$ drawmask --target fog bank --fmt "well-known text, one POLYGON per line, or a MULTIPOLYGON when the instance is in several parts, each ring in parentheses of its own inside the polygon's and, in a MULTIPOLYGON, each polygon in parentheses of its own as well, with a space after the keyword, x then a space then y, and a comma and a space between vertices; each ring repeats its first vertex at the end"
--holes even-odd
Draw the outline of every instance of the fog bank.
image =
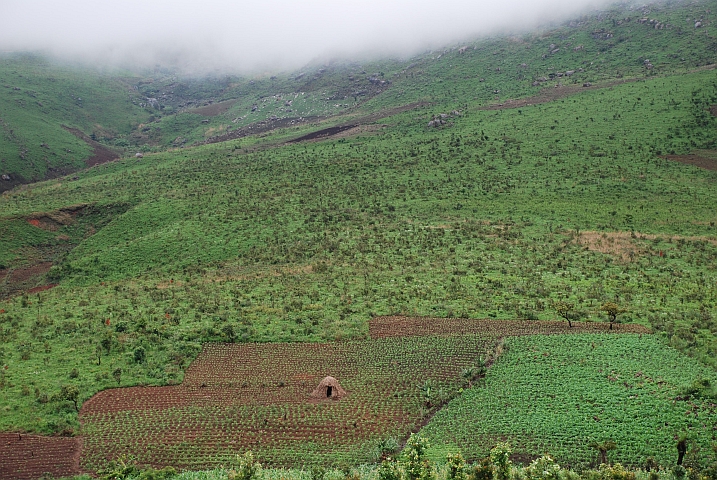
POLYGON ((0 51, 41 51, 63 58, 106 66, 139 67, 166 66, 194 73, 271 71, 299 68, 310 61, 319 58, 376 55, 408 55, 463 39, 509 31, 518 31, 552 21, 560 21, 612 2, 605 0, 442 0, 349 0, 339 1, 317 0, 257 0, 253 2, 221 0, 187 1, 154 0, 150 2, 135 0, 97 2, 88 0, 3 0, 0 10, 0 51))

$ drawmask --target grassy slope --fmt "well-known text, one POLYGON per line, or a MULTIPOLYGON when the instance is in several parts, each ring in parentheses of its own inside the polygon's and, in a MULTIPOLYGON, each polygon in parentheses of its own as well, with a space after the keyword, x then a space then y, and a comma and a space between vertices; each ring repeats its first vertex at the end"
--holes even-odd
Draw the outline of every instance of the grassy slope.
MULTIPOLYGON (((61 282, 56 289, 3 302, 0 320, 3 403, 2 429, 57 431, 77 425, 74 410, 68 402, 41 403, 67 383, 80 386, 82 400, 115 383, 110 372, 122 367, 122 384, 177 382, 202 341, 222 341, 229 325, 241 340, 317 340, 365 337, 368 316, 399 312, 428 315, 554 318, 549 301, 562 298, 575 302, 577 315, 600 321, 599 304, 614 299, 630 309, 624 318, 652 325, 677 347, 711 361, 715 351, 714 235, 715 173, 659 159, 658 152, 686 153, 695 148, 714 148, 714 119, 701 116, 703 104, 693 105, 692 98, 713 99, 717 79, 714 71, 663 77, 577 94, 550 104, 499 111, 478 110, 492 95, 493 84, 513 96, 537 90, 525 79, 501 77, 477 52, 515 63, 526 46, 511 40, 490 40, 460 57, 453 51, 454 70, 426 57, 423 77, 396 79, 392 88, 369 102, 367 110, 427 99, 439 103, 381 120, 388 125, 379 132, 346 139, 254 150, 262 141, 250 139, 121 161, 87 170, 74 182, 50 181, 4 194, 0 200, 4 228, 2 262, 11 268, 22 264, 27 250, 50 246, 58 236, 27 225, 23 218, 80 203, 91 204, 97 217, 85 224, 81 217, 71 238, 80 245, 65 257, 59 256, 48 280, 61 282), (574 241, 578 230, 633 230, 659 236, 632 239, 635 254, 629 261, 587 250, 574 241), (442 129, 425 129, 432 115, 460 106, 464 114, 442 129), (430 80, 441 70, 454 87, 446 88, 430 80), (147 352, 147 362, 135 363, 133 352, 141 345, 147 352), (97 365, 96 346, 104 344, 101 365, 97 365)), ((585 32, 575 28, 572 43, 585 42, 585 50, 554 56, 547 66, 529 64, 532 74, 575 67, 578 55, 591 52, 585 32)), ((715 58, 701 34, 682 27, 688 68, 715 58)), ((607 64, 574 80, 609 79, 627 40, 601 52, 607 64)), ((639 30, 644 46, 664 39, 678 30, 639 30)), ((685 68, 680 60, 666 56, 658 71, 685 68)), ((633 63, 624 74, 639 74, 644 67, 633 63)), ((542 52, 545 46, 537 43, 530 52, 542 52)), ((630 29, 648 28, 633 21, 630 29)))
POLYGON ((88 135, 94 135, 98 140, 109 139, 128 133, 141 122, 147 121, 150 116, 148 112, 132 103, 139 96, 126 81, 90 70, 59 66, 38 56, 17 54, 0 56, 0 125, 2 132, 0 139, 0 172, 29 181, 34 181, 83 168, 85 159, 91 155, 91 149, 83 142, 64 129, 62 125, 80 129, 88 135))

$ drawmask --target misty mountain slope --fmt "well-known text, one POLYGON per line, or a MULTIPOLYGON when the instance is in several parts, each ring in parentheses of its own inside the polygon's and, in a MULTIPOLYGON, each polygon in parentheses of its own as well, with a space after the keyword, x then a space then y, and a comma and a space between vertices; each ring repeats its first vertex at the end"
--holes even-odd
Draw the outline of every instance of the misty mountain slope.
POLYGON ((7 189, 19 182, 35 180, 77 170, 92 153, 92 149, 61 127, 71 126, 118 151, 155 151, 225 138, 239 137, 276 128, 290 128, 332 117, 332 124, 349 122, 354 117, 416 103, 434 103, 450 110, 539 94, 541 90, 559 85, 596 84, 618 78, 646 77, 688 71, 715 62, 716 47, 711 12, 717 11, 717 3, 711 0, 688 3, 658 3, 638 6, 627 4, 588 14, 555 28, 470 41, 410 58, 357 62, 339 60, 313 63, 298 71, 242 77, 232 76, 186 77, 159 69, 153 73, 120 78, 86 69, 65 68, 36 56, 5 56, 0 66, 0 95, 2 135, 0 139, 0 173, 11 175, 12 181, 0 181, 0 189, 7 189))
MULTIPOLYGON (((361 63, 338 61, 309 66, 297 72, 252 78, 213 79, 214 96, 209 99, 190 93, 202 84, 187 81, 184 98, 190 98, 188 102, 171 105, 178 114, 160 119, 150 126, 156 145, 185 145, 224 135, 256 122, 274 121, 278 127, 290 127, 308 117, 313 120, 336 116, 330 123, 336 123, 343 116, 371 113, 413 103, 429 102, 453 109, 475 104, 498 103, 504 100, 535 95, 544 89, 562 85, 598 84, 615 79, 648 77, 689 71, 717 61, 717 46, 712 19, 717 3, 713 1, 653 3, 647 6, 626 4, 588 14, 559 26, 536 32, 510 34, 468 41, 407 59, 388 59, 361 63), (224 102, 224 108, 210 108, 224 102)), ((145 92, 172 101, 172 96, 159 93, 170 91, 183 81, 173 78, 162 87, 145 92)))
MULTIPOLYGON (((305 73, 249 80, 216 78, 202 85, 163 74, 137 82, 138 99, 155 98, 158 106, 136 108, 156 119, 129 133, 119 133, 110 143, 143 144, 154 153, 95 166, 72 175, 3 192, 0 201, 0 292, 6 297, 20 286, 24 292, 0 301, 0 361, 9 366, 0 378, 6 415, 0 416, 0 430, 54 433, 78 429, 76 408, 56 395, 66 383, 79 387, 80 401, 119 382, 110 374, 120 368, 122 385, 177 383, 203 341, 323 341, 366 337, 368 318, 398 313, 443 317, 555 319, 554 301, 570 302, 574 319, 604 321, 601 305, 610 300, 627 309, 619 319, 649 325, 668 343, 714 367, 717 349, 717 231, 717 117, 717 70, 689 72, 710 59, 711 23, 701 29, 653 28, 632 19, 630 29, 641 34, 600 51, 599 46, 616 38, 594 32, 616 18, 606 17, 584 27, 564 27, 517 42, 509 38, 484 40, 476 49, 419 56, 411 63, 388 60, 359 66, 367 73, 359 79, 356 65, 314 66, 305 73), (252 110, 260 120, 284 109, 288 94, 304 91, 311 99, 300 108, 331 108, 343 100, 326 100, 346 86, 350 74, 377 90, 321 125, 304 125, 211 145, 187 146, 252 110), (316 141, 286 142, 306 132, 375 112, 394 112, 362 131, 316 141), (578 85, 570 94, 535 105, 492 110, 485 107, 554 87, 559 81, 578 85), (651 68, 626 48, 632 42, 657 55, 671 37, 683 42, 686 62, 668 55, 651 68), (585 51, 606 62, 564 78, 557 74, 584 60, 585 51), (624 65, 621 76, 637 76, 627 83, 613 83, 615 65, 624 65), (188 138, 185 149, 164 147, 180 134, 188 138), (565 36, 559 51, 541 58, 559 35, 565 36), (556 75, 533 88, 535 75, 556 75), (602 88, 582 88, 584 81, 602 83, 602 88), (399 113, 397 106, 414 103, 419 106, 399 113), (582 40, 585 49, 562 51, 582 40)), ((690 19, 707 3, 696 3, 654 11, 690 19)))
POLYGON ((92 148, 63 127, 76 128, 99 141, 107 142, 130 132, 141 123, 151 119, 151 113, 138 105, 142 99, 126 80, 101 74, 93 70, 61 66, 38 56, 17 54, 0 56, 0 125, 2 132, 0 139, 0 174, 7 174, 15 181, 0 181, 0 192, 20 182, 34 181, 71 172, 86 167, 84 161, 92 155, 92 148))

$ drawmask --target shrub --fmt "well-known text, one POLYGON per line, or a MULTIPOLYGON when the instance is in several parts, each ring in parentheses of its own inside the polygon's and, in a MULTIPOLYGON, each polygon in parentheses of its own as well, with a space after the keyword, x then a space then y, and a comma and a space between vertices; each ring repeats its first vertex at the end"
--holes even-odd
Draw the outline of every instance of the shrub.
POLYGON ((452 454, 449 453, 446 458, 448 471, 447 474, 447 478, 451 480, 467 480, 467 475, 465 471, 465 461, 463 457, 460 453, 452 454))
POLYGON ((499 442, 490 452, 490 459, 495 469, 495 475, 498 480, 506 480, 510 477, 510 473, 512 464, 510 457, 512 450, 509 444, 505 442, 499 442))
POLYGON ((237 455, 237 468, 228 472, 228 480, 251 480, 257 478, 261 473, 261 463, 256 462, 251 451, 247 451, 243 456, 237 455))
POLYGON ((493 480, 495 472, 495 469, 489 457, 486 457, 478 462, 474 467, 473 470, 469 476, 470 480, 493 480))
POLYGON ((525 472, 527 480, 559 480, 561 471, 560 465, 555 462, 553 458, 548 455, 544 455, 539 458, 535 459, 529 466, 525 468, 525 472))
POLYGON ((426 452, 430 446, 428 440, 416 434, 412 434, 409 438, 403 453, 403 461, 406 474, 409 480, 423 480, 433 478, 435 475, 432 464, 426 457, 426 452))

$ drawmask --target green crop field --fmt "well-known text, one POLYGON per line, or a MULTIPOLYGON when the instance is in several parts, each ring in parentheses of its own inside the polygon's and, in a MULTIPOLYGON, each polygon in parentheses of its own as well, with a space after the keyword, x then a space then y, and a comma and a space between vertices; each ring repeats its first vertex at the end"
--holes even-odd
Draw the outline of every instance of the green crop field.
POLYGON ((641 467, 649 456, 662 465, 668 465, 677 460, 676 438, 685 435, 693 441, 691 462, 698 465, 706 460, 715 436, 717 413, 715 409, 715 372, 663 345, 656 337, 648 335, 627 335, 616 337, 591 334, 574 336, 513 337, 505 342, 503 354, 486 376, 484 387, 469 390, 441 410, 421 432, 437 447, 433 455, 438 457, 448 451, 461 451, 468 459, 485 458, 498 439, 511 443, 516 454, 532 459, 549 452, 560 464, 580 469, 599 462, 598 451, 589 445, 613 440, 618 447, 608 453, 610 461, 641 467))

